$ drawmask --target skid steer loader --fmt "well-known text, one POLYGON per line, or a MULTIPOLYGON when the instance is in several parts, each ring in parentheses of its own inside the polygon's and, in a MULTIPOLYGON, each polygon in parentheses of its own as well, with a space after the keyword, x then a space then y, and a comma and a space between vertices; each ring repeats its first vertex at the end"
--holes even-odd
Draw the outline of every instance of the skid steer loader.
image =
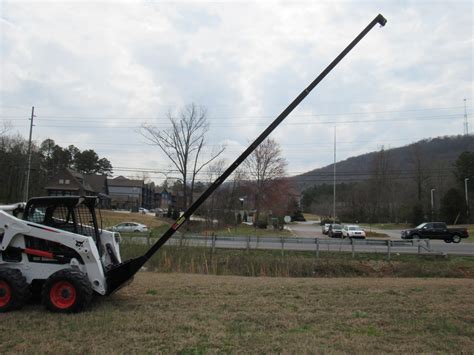
POLYGON ((44 197, 32 198, 29 202, 0 207, 0 313, 21 308, 32 294, 40 294, 43 303, 50 311, 68 313, 81 311, 87 307, 93 295, 109 295, 129 283, 135 274, 169 239, 197 209, 225 180, 300 103, 341 60, 376 24, 385 25, 387 20, 380 13, 366 27, 290 104, 222 174, 208 188, 160 238, 144 255, 122 262, 119 249, 120 234, 100 229, 95 210, 98 197, 44 197))

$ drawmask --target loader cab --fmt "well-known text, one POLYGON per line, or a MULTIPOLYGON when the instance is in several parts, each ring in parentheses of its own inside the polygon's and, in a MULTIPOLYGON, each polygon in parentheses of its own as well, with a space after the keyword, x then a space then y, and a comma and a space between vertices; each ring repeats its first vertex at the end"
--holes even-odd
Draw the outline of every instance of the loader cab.
POLYGON ((100 238, 99 229, 95 209, 98 198, 90 196, 85 197, 81 196, 51 196, 49 197, 38 197, 30 199, 26 205, 22 218, 24 220, 73 233, 82 235, 92 237, 97 245, 100 238))

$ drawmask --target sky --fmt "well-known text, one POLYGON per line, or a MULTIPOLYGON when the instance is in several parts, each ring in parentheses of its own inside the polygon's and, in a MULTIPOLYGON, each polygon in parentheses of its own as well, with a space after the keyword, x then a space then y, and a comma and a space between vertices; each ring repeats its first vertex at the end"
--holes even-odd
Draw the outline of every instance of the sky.
POLYGON ((270 136, 280 144, 289 177, 333 163, 334 157, 334 132, 336 132, 336 161, 361 154, 405 145, 426 138, 464 133, 465 106, 470 132, 474 131, 473 108, 473 1, 258 1, 253 2, 151 1, 0 1, 0 126, 7 121, 11 127, 9 133, 28 137, 31 107, 35 107, 33 139, 38 145, 47 137, 64 147, 72 144, 82 150, 91 149, 112 162, 115 176, 139 177, 145 175, 160 184, 166 177, 178 177, 171 164, 156 146, 150 146, 138 129, 144 122, 165 129, 169 126, 166 116, 191 103, 206 107, 209 126, 206 155, 224 144, 226 148, 223 157, 229 165, 248 145, 350 42, 380 12, 388 21, 385 27, 376 26, 310 94, 303 102, 270 136))

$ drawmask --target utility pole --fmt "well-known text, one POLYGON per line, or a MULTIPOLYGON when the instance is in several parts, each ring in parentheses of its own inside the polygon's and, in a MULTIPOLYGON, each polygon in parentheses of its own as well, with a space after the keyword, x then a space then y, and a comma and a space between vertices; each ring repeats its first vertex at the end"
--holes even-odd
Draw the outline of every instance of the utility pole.
POLYGON ((30 178, 31 162, 31 145, 32 139, 33 121, 35 116, 34 113, 34 106, 32 106, 31 116, 30 121, 30 130, 29 134, 28 151, 28 157, 27 174, 25 187, 24 196, 24 201, 26 202, 28 201, 29 193, 29 182, 30 178))
POLYGON ((333 166, 334 170, 333 179, 333 222, 336 223, 336 126, 334 126, 334 162, 333 166))
POLYGON ((464 98, 464 129, 464 134, 467 135, 469 134, 468 123, 467 115, 466 102, 466 98, 464 98))

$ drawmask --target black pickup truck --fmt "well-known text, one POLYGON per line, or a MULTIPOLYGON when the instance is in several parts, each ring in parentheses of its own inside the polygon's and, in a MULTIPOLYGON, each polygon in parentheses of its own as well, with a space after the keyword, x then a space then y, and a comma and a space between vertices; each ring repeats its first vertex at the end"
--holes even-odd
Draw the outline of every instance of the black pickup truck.
POLYGON ((448 228, 445 222, 429 222, 427 223, 423 223, 413 229, 406 230, 402 231, 401 236, 402 239, 438 239, 443 240, 447 243, 459 243, 462 238, 468 238, 469 236, 468 232, 466 228, 448 228))

